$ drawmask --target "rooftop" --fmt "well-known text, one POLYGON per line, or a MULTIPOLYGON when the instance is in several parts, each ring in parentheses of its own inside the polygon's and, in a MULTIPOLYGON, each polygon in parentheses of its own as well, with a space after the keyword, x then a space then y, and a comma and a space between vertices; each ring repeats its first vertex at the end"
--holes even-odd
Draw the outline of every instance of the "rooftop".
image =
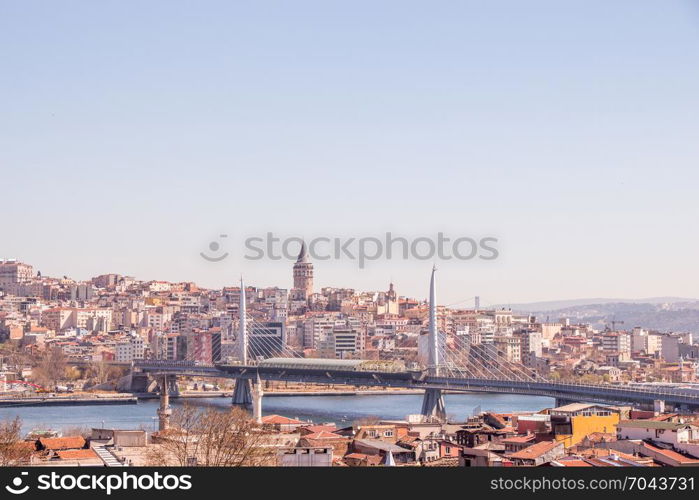
POLYGON ((599 404, 577 403, 572 403, 551 409, 551 412, 559 412, 570 413, 577 412, 592 408, 607 408, 599 404))
POLYGON ((502 440, 501 442, 504 444, 516 444, 527 443, 532 441, 536 438, 532 433, 531 435, 515 436, 508 438, 502 440))
POLYGON ((647 450, 654 453, 661 455, 669 459, 674 460, 682 464, 686 464, 699 465, 699 460, 690 458, 683 455, 672 450, 664 449, 656 447, 648 443, 643 442, 641 446, 647 450))
POLYGON ((683 429, 691 426, 691 424, 665 421, 645 420, 622 420, 617 425, 618 428, 631 428, 654 429, 672 430, 683 429))
POLYGON ((344 436, 342 436, 333 432, 325 431, 314 432, 301 437, 304 439, 320 440, 323 439, 348 439, 344 436))
POLYGON ((42 447, 48 450, 82 449, 86 443, 85 439, 81 436, 73 436, 71 437, 49 438, 40 438, 39 441, 42 447))
POLYGON ((282 424, 284 425, 289 424, 303 424, 307 422, 299 420, 286 417, 279 415, 269 415, 262 418, 262 424, 282 424))
POLYGON ((87 459, 95 459, 99 458, 95 451, 92 449, 72 449, 68 450, 62 450, 57 452, 58 457, 64 460, 87 459))
POLYGON ((404 453, 412 451, 394 444, 383 441, 376 439, 357 439, 354 444, 358 444, 370 447, 386 452, 390 451, 393 453, 404 453))
POLYGON ((554 441, 542 441, 510 455, 510 458, 519 459, 534 459, 552 450, 562 444, 554 441))
POLYGON ((551 463, 555 466, 564 467, 592 467, 592 465, 583 459, 579 457, 573 456, 568 457, 564 457, 551 463))

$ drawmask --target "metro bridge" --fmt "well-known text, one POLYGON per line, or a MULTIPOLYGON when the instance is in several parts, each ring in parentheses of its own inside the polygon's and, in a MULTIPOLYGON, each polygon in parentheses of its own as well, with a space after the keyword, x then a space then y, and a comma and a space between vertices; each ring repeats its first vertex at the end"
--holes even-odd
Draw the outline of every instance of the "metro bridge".
POLYGON ((546 379, 521 364, 509 361, 491 344, 472 345, 469 340, 451 339, 450 346, 437 329, 435 281, 435 269, 433 269, 430 283, 429 324, 427 366, 412 371, 397 363, 370 360, 306 358, 287 348, 265 343, 265 339, 257 338, 253 350, 249 341, 250 326, 265 328, 260 325, 250 324, 246 314, 245 289, 241 279, 240 313, 239 328, 236 340, 238 356, 235 362, 207 364, 192 360, 173 361, 157 360, 142 360, 134 362, 133 371, 153 375, 161 386, 160 429, 168 428, 170 414, 169 395, 176 390, 177 376, 221 378, 236 379, 232 403, 238 405, 252 405, 257 419, 261 419, 262 390, 261 381, 266 380, 321 384, 419 389, 424 390, 421 414, 428 419, 446 420, 443 392, 483 392, 546 396, 556 398, 558 404, 577 401, 652 406, 657 400, 679 409, 699 408, 699 390, 677 387, 563 383, 546 379))
MULTIPOLYGON (((570 401, 581 401, 616 404, 631 403, 650 405, 659 400, 678 408, 699 408, 699 390, 665 387, 629 386, 606 384, 582 384, 541 381, 506 380, 430 375, 426 372, 410 371, 377 371, 358 368, 362 360, 312 359, 323 363, 305 364, 297 358, 272 358, 253 365, 229 365, 225 364, 203 365, 185 361, 177 362, 150 360, 135 362, 134 369, 162 378, 181 376, 195 377, 227 378, 245 381, 264 380, 371 387, 418 389, 437 392, 470 392, 503 393, 553 397, 560 403, 570 401)), ((423 405, 423 414, 428 417, 441 415, 429 413, 432 407, 423 405)), ((248 398, 238 399, 234 398, 233 404, 252 404, 248 398)))

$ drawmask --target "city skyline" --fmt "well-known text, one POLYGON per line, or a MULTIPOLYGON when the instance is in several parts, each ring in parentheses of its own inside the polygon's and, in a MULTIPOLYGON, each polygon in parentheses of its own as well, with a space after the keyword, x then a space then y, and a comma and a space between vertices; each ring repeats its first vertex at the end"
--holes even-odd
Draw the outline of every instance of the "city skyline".
MULTIPOLYGON (((487 493, 544 496, 565 492, 693 492, 699 464, 699 281, 695 279, 699 172, 699 0, 498 0, 269 1, 226 0, 7 0, 0 3, 0 183, 0 467, 8 494, 45 491, 166 495, 207 491, 220 471, 222 491, 242 491, 252 468, 293 468, 286 486, 328 497, 323 487, 304 488, 327 468, 409 467, 410 481, 382 481, 394 497, 402 484, 414 496, 419 485, 435 494, 482 486, 487 493), (418 479, 420 471, 460 467, 452 489, 448 476, 418 479)), ((381 494, 369 483, 358 497, 381 494)))
MULTIPOLYGON (((279 288, 291 291, 295 288, 294 284, 295 278, 289 274, 289 266, 293 263, 283 259, 282 263, 287 265, 286 272, 289 276, 280 283, 259 283, 249 280, 244 274, 240 273, 219 287, 210 287, 191 279, 173 280, 164 279, 160 277, 150 277, 146 278, 130 273, 122 273, 114 271, 103 271, 91 276, 80 277, 64 273, 53 274, 44 272, 38 267, 29 262, 14 258, 0 257, 0 263, 15 261, 21 264, 27 264, 33 267, 35 272, 41 272, 42 276, 57 279, 65 277, 78 283, 88 283, 99 276, 110 275, 126 276, 140 282, 192 283, 204 289, 211 290, 234 287, 238 287, 242 278, 246 287, 262 289, 267 288, 279 288)), ((640 303, 646 300, 650 303, 656 303, 660 301, 675 302, 699 300, 693 297, 683 297, 674 295, 633 297, 585 297, 565 298, 551 297, 547 299, 528 302, 522 301, 514 301, 497 303, 479 295, 474 295, 455 302, 440 299, 439 306, 459 308, 467 308, 472 307, 476 299, 484 307, 494 307, 523 306, 530 305, 534 306, 543 305, 545 309, 551 304, 561 303, 560 309, 568 302, 570 306, 577 305, 594 304, 596 300, 602 303, 618 300, 619 302, 640 303)), ((347 286, 341 283, 325 284, 321 281, 316 287, 316 291, 326 288, 345 288, 352 289, 359 293, 376 292, 386 291, 390 287, 399 287, 401 281, 392 276, 384 285, 375 288, 347 286)), ((429 301, 429 292, 424 284, 424 276, 422 286, 425 290, 412 294, 398 290, 401 297, 412 298, 424 301, 429 301)), ((423 274, 427 276, 434 266, 438 271, 440 267, 435 264, 430 264, 425 267, 423 274)), ((442 274, 442 280, 447 277, 442 274)))

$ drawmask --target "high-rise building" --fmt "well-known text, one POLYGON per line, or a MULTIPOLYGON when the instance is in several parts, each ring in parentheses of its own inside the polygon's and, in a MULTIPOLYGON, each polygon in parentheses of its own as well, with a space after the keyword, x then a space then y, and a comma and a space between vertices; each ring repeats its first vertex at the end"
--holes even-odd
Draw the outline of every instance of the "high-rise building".
POLYGON ((251 328, 248 340, 248 353, 249 357, 253 357, 260 356, 265 358, 282 356, 285 349, 285 325, 281 322, 263 322, 265 323, 255 325, 251 328))
POLYGON ((631 353, 631 336, 624 332, 607 332, 602 337, 602 345, 601 343, 602 350, 606 353, 617 353, 621 356, 628 358, 631 353))
POLYGON ((3 261, 0 260, 0 285, 5 284, 20 283, 30 281, 33 274, 33 270, 32 266, 11 259, 3 261))
POLYGON ((125 342, 123 342, 116 345, 115 354, 115 361, 120 362, 131 362, 131 361, 144 358, 145 344, 143 340, 139 337, 134 337, 125 342))

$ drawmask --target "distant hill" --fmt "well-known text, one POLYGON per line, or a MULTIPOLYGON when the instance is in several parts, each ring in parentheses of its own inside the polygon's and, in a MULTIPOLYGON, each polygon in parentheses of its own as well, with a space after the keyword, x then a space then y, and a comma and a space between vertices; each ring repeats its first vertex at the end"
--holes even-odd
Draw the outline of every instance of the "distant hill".
POLYGON ((552 311, 570 307, 592 305, 616 303, 641 304, 671 304, 681 302, 697 302, 697 299, 674 297, 650 297, 652 298, 634 299, 596 298, 572 299, 568 300, 548 301, 525 303, 501 304, 490 306, 494 308, 511 308, 512 310, 525 312, 536 311, 552 311))
POLYGON ((687 331, 699 334, 699 301, 695 299, 682 299, 666 297, 641 300, 620 301, 589 303, 585 300, 575 301, 542 302, 528 305, 524 304, 511 308, 516 311, 532 314, 542 321, 557 321, 562 318, 568 318, 573 322, 588 323, 599 329, 611 324, 612 320, 620 322, 617 326, 624 329, 630 329, 636 326, 663 332, 680 331, 687 331), (566 307, 549 307, 566 303, 566 307))

